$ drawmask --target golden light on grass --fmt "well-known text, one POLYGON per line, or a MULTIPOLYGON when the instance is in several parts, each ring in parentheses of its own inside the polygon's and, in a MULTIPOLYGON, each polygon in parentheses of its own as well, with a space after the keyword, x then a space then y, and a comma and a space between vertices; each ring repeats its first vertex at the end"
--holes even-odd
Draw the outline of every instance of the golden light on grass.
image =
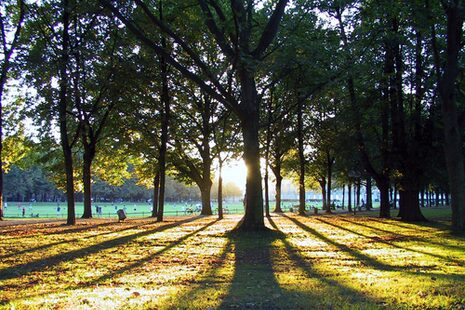
POLYGON ((133 220, 117 224, 109 221, 91 222, 73 228, 52 224, 37 224, 18 227, 2 227, 0 238, 0 308, 34 309, 49 308, 101 309, 106 308, 143 309, 243 307, 256 308, 280 307, 285 308, 378 308, 395 308, 454 307, 465 304, 465 293, 462 289, 465 284, 465 248, 462 237, 448 234, 442 226, 406 224, 364 217, 333 216, 301 217, 290 214, 272 216, 266 223, 274 233, 253 235, 227 233, 240 221, 240 216, 228 215, 225 220, 218 221, 213 217, 181 218, 170 219, 165 223, 156 223, 148 219, 133 220))

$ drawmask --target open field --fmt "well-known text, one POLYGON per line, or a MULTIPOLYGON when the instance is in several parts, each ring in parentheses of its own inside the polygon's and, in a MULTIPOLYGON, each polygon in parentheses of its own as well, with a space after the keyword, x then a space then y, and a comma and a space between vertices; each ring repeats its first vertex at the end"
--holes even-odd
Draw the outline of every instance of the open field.
POLYGON ((374 218, 375 212, 353 215, 348 214, 301 217, 288 213, 280 215, 275 214, 265 222, 272 232, 256 234, 228 233, 238 222, 241 216, 231 215, 220 221, 213 217, 173 217, 160 224, 148 219, 134 219, 121 223, 104 219, 81 220, 73 228, 56 222, 15 226, 0 227, 0 308, 32 309, 41 308, 50 309, 71 308, 76 309, 205 308, 316 308, 375 309, 380 308, 431 309, 441 308, 464 309, 465 302, 465 235, 452 235, 448 230, 450 224, 442 219, 450 210, 425 210, 426 216, 439 218, 428 223, 416 224, 374 218))
MULTIPOLYGON (((8 202, 4 213, 6 218, 23 218, 21 209, 25 208, 25 214, 24 218, 66 218, 67 214, 66 210, 67 206, 64 202, 58 203, 48 202, 8 202), (57 207, 60 208, 58 213, 57 207)), ((128 217, 146 217, 150 215, 152 206, 151 203, 129 202, 114 203, 105 202, 101 203, 93 203, 93 216, 100 218, 115 218, 117 209, 125 209, 128 217), (96 205, 102 207, 102 211, 99 215, 95 209, 96 205)), ((185 203, 175 202, 166 202, 164 214, 168 216, 184 216, 194 214, 199 214, 200 202, 185 203), (193 211, 192 213, 188 211, 189 209, 193 211)), ((234 201, 226 201, 224 204, 225 212, 231 214, 243 214, 243 205, 241 201, 238 200, 234 201)), ((298 201, 284 201, 282 204, 283 211, 287 211, 294 206, 298 204, 298 201)), ((76 216, 79 217, 83 214, 83 202, 76 202, 76 216)), ((321 202, 311 202, 306 207, 314 206, 321 209, 321 202)), ((214 201, 212 208, 214 214, 217 214, 217 205, 214 201)), ((379 206, 379 203, 375 203, 374 207, 379 206)), ((274 207, 274 202, 270 202, 274 207)))

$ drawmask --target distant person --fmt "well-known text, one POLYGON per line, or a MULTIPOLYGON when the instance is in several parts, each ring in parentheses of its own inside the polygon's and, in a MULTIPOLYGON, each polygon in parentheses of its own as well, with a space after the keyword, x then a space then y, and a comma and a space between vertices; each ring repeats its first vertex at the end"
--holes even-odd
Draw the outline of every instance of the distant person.
POLYGON ((25 214, 26 210, 23 206, 22 211, 22 217, 25 217, 25 214))
POLYGON ((57 216, 60 216, 61 207, 59 206, 58 205, 56 210, 57 212, 57 216))

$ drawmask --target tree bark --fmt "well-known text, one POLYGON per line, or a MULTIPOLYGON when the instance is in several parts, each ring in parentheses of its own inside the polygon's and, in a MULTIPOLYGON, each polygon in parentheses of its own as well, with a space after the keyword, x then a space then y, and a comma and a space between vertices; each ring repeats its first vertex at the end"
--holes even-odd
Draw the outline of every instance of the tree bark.
POLYGON ((343 185, 342 190, 343 190, 342 193, 342 209, 344 209, 345 205, 345 185, 343 185))
MULTIPOLYGON (((19 18, 17 23, 15 26, 15 30, 9 50, 6 45, 3 46, 2 65, 0 69, 1 70, 0 75, 0 221, 3 220, 4 213, 3 206, 3 179, 4 175, 3 166, 3 101, 2 101, 4 89, 8 78, 8 73, 10 69, 10 61, 19 39, 25 14, 25 5, 24 1, 18 1, 19 7, 19 18)), ((2 39, 5 43, 8 39, 7 35, 3 32, 4 28, 2 28, 2 39)))
POLYGON ((304 148, 303 125, 303 100, 298 96, 297 126, 298 142, 298 150, 300 170, 299 173, 299 209, 298 211, 299 215, 306 215, 305 210, 305 167, 306 163, 304 153, 304 148))
POLYGON ((69 59, 69 12, 70 6, 68 0, 62 0, 63 11, 62 22, 63 23, 62 42, 62 50, 60 62, 59 100, 59 104, 58 108, 59 112, 59 122, 61 145, 63 150, 65 166, 66 180, 67 212, 68 210, 67 219, 67 225, 75 225, 76 221, 75 210, 74 187, 73 164, 72 151, 70 142, 68 138, 67 112, 68 100, 68 77, 67 66, 69 59))
MULTIPOLYGON (((162 116, 161 133, 159 157, 159 167, 158 169, 160 176, 159 200, 158 207, 157 221, 163 222, 165 193, 166 171, 166 156, 168 137, 168 133, 170 114, 170 99, 168 81, 168 66, 164 56, 159 56, 160 68, 162 84, 161 95, 161 101, 163 105, 162 116)), ((159 8, 160 20, 163 21, 162 0, 159 3, 159 8)), ((161 43, 162 46, 166 51, 167 45, 165 37, 162 34, 161 43)))
POLYGON ((327 181, 328 179, 327 186, 327 206, 326 213, 332 213, 331 208, 331 194, 332 172, 333 160, 330 155, 328 151, 327 154, 327 181))
POLYGON ((158 214, 158 203, 159 191, 160 179, 160 175, 157 171, 153 180, 153 187, 154 185, 153 191, 152 210, 152 212, 151 217, 155 218, 158 214))
POLYGON ((403 221, 414 222, 422 221, 426 221, 426 219, 421 212, 419 205, 419 200, 418 198, 419 194, 419 190, 408 190, 410 191, 403 190, 399 190, 400 203, 399 208, 399 215, 403 221), (406 204, 409 208, 405 208, 406 204))
POLYGON ((244 150, 243 157, 247 168, 246 187, 246 197, 245 215, 237 230, 246 231, 257 231, 266 230, 263 213, 263 204, 262 183, 260 164, 259 135, 259 107, 256 87, 253 75, 247 67, 239 68, 238 71, 242 95, 241 107, 243 108, 243 112, 241 123, 244 145, 244 150))
POLYGON ((327 210, 327 203, 326 184, 326 180, 327 179, 323 178, 318 181, 319 182, 322 196, 322 208, 323 210, 327 210))
POLYGON ((369 210, 372 208, 372 182, 371 177, 368 177, 366 180, 366 209, 369 210))
MULTIPOLYGON (((92 162, 95 156, 95 146, 92 142, 90 143, 84 142, 83 166, 83 176, 84 198, 84 210, 82 218, 92 218, 92 203, 91 196, 92 198, 91 179, 91 170, 92 162)), ((84 136, 83 139, 87 139, 84 136)))
POLYGON ((379 180, 375 182, 380 192, 380 208, 379 217, 382 218, 390 218, 390 206, 389 193, 390 189, 389 182, 385 180, 379 180))
POLYGON ((281 175, 279 174, 280 175, 276 175, 275 192, 276 192, 275 197, 275 208, 274 212, 278 213, 282 213, 283 212, 281 206, 281 193, 282 179, 283 179, 281 175))
POLYGON ((347 195, 348 199, 348 205, 347 203, 348 209, 349 210, 347 211, 352 212, 352 196, 351 198, 352 191, 352 187, 350 182, 348 185, 347 195))
POLYGON ((223 187, 222 170, 223 163, 221 159, 219 157, 219 168, 218 187, 217 199, 218 201, 218 219, 223 219, 223 196, 222 189, 223 187))
POLYGON ((205 180, 204 184, 201 184, 203 185, 198 188, 200 188, 202 205, 201 214, 202 215, 212 215, 211 202, 210 197, 211 199, 211 188, 212 182, 209 180, 205 180))

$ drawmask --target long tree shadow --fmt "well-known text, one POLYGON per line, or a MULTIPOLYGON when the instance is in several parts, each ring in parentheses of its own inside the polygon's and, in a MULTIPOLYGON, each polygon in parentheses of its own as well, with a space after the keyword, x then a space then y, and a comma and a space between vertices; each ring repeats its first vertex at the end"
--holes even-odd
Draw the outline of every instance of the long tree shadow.
POLYGON ((281 216, 286 218, 295 224, 303 230, 309 233, 327 244, 331 245, 355 258, 365 265, 370 266, 376 269, 384 271, 397 271, 400 269, 394 266, 383 263, 379 261, 374 258, 364 254, 357 250, 351 248, 346 245, 337 242, 327 237, 316 230, 304 224, 298 220, 292 217, 282 214, 281 216))
POLYGON ((447 274, 438 272, 433 272, 429 271, 424 272, 416 270, 411 270, 413 266, 395 266, 386 264, 379 261, 374 258, 364 254, 343 244, 341 244, 325 236, 314 229, 307 226, 296 219, 288 216, 284 214, 280 215, 288 219, 304 230, 326 243, 334 246, 340 250, 348 254, 358 260, 364 265, 382 271, 397 271, 417 276, 426 276, 430 277, 433 276, 442 279, 448 278, 451 279, 455 279, 463 277, 464 273, 454 273, 448 272, 447 274))
POLYGON ((39 271, 49 267, 56 266, 62 262, 84 257, 97 252, 122 245, 138 238, 152 234, 156 232, 160 232, 180 225, 194 221, 200 218, 199 216, 191 218, 156 227, 157 228, 152 229, 106 241, 83 248, 58 254, 53 256, 10 267, 0 269, 0 280, 4 280, 21 277, 33 271, 39 271))
POLYGON ((385 224, 396 227, 400 227, 408 229, 413 229, 417 231, 422 230, 426 232, 430 230, 426 228, 435 228, 439 230, 445 231, 449 231, 451 228, 451 226, 437 221, 431 220, 427 222, 402 222, 401 220, 397 219, 391 219, 390 222, 376 218, 372 217, 374 218, 369 218, 372 220, 380 223, 385 224))
POLYGON ((137 228, 143 228, 147 226, 153 225, 155 223, 148 223, 140 225, 140 224, 124 227, 121 229, 108 231, 83 237, 62 240, 57 242, 44 244, 36 247, 25 249, 19 251, 15 251, 9 254, 3 255, 0 256, 0 259, 4 259, 25 254, 43 250, 59 245, 69 243, 76 242, 82 240, 86 240, 113 234, 118 233, 137 228))
MULTIPOLYGON (((294 263, 294 265, 302 270, 308 278, 318 280, 324 287, 326 289, 320 292, 320 296, 315 294, 311 301, 314 303, 322 303, 315 305, 315 308, 334 308, 334 303, 338 303, 337 299, 332 301, 332 306, 324 305, 324 299, 330 295, 336 298, 340 298, 342 304, 357 304, 359 308, 363 309, 365 304, 370 310, 376 304, 383 304, 382 300, 374 298, 363 293, 333 279, 327 275, 317 270, 310 261, 301 254, 301 250, 297 247, 292 245, 285 237, 281 240, 288 256, 294 263)), ((271 226, 278 231, 281 231, 270 216, 268 220, 271 226)), ((298 226, 302 228, 299 224, 298 226)))
POLYGON ((449 257, 420 250, 410 248, 398 245, 388 241, 382 239, 378 237, 373 237, 353 230, 327 221, 320 218, 315 218, 320 222, 332 227, 354 234, 362 237, 374 242, 381 243, 387 245, 391 247, 408 251, 429 256, 450 262, 456 263, 456 264, 460 265, 465 263, 464 261, 459 260, 449 257))
MULTIPOLYGON (((77 226, 69 226, 60 222, 29 223, 19 224, 20 228, 12 229, 1 229, 0 234, 7 236, 9 236, 9 234, 13 234, 26 231, 31 230, 38 233, 42 231, 46 230, 48 235, 57 234, 61 235, 71 233, 76 233, 90 229, 98 228, 103 227, 120 225, 117 221, 109 221, 107 222, 99 223, 90 225, 85 223, 80 223, 78 222, 77 226), (56 232, 52 231, 54 230, 59 230, 56 232)), ((24 239, 24 236, 20 235, 17 239, 24 239)), ((29 237, 36 237, 36 235, 32 235, 29 237)), ((16 236, 12 236, 12 238, 16 238, 16 236)))
MULTIPOLYGON (((188 239, 205 230, 219 221, 220 220, 216 219, 199 228, 171 242, 162 248, 142 258, 135 261, 130 264, 118 269, 112 271, 95 279, 88 281, 83 281, 75 285, 67 287, 65 291, 71 291, 88 287, 92 287, 99 284, 103 283, 108 280, 140 267, 144 264, 151 261, 158 256, 179 245, 186 241, 188 239)), ((28 299, 44 295, 43 291, 39 294, 35 294, 26 296, 28 299)), ((153 229, 151 232, 159 232, 168 228, 163 229, 154 231, 153 229)), ((25 296, 20 297, 25 299, 25 296)))
POLYGON ((157 256, 162 254, 167 251, 183 243, 188 239, 201 232, 205 230, 219 221, 219 219, 216 219, 185 235, 180 238, 173 241, 159 250, 158 250, 147 256, 134 262, 131 264, 119 269, 115 270, 92 281, 85 284, 85 286, 94 285, 100 283, 129 271, 135 268, 137 268, 148 262, 152 260, 157 256))
MULTIPOLYGON (((177 293, 176 298, 167 301, 169 308, 176 308, 180 309, 193 308, 204 308, 210 301, 212 304, 211 308, 217 307, 217 298, 219 299, 224 298, 224 287, 228 285, 229 283, 228 275, 221 274, 223 269, 227 263, 227 257, 231 253, 233 246, 231 240, 228 240, 219 254, 208 258, 209 268, 209 272, 190 281, 187 288, 177 293)), ((144 305, 149 307, 150 309, 150 305, 144 305)))
POLYGON ((275 231, 266 231, 264 232, 257 232, 253 234, 240 232, 230 233, 228 236, 234 252, 234 272, 231 284, 225 297, 220 304, 219 309, 226 309, 233 308, 276 309, 277 298, 281 304, 286 304, 288 298, 283 292, 274 275, 272 258, 274 249, 273 242, 284 237, 282 233, 275 231))
POLYGON ((449 249, 465 251, 465 246, 459 245, 452 245, 450 244, 432 241, 431 239, 426 239, 425 237, 407 236, 409 235, 400 234, 392 230, 383 229, 381 228, 361 223, 357 221, 350 220, 345 218, 339 218, 339 220, 358 226, 384 233, 393 234, 402 238, 406 238, 410 241, 415 241, 424 243, 429 244, 437 245, 443 247, 449 248, 449 249))

